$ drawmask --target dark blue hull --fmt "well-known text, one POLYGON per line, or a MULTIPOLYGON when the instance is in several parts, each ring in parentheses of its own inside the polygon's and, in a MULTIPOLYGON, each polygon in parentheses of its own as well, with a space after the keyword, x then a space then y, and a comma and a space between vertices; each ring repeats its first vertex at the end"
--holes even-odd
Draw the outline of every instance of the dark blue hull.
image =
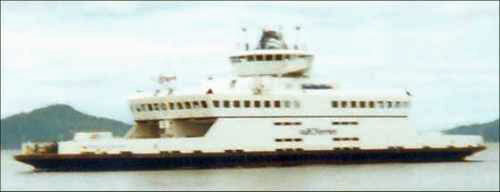
POLYGON ((140 170, 186 168, 208 168, 240 166, 245 167, 268 166, 283 166, 307 164, 342 164, 365 163, 388 162, 425 162, 448 161, 463 161, 465 157, 477 152, 485 149, 484 145, 479 147, 455 148, 400 149, 374 150, 350 149, 342 149, 314 151, 288 151, 266 152, 245 152, 219 153, 182 153, 170 154, 166 153, 158 154, 92 154, 70 155, 46 154, 24 155, 18 155, 14 158, 21 162, 29 164, 40 170, 52 171, 59 170, 67 171, 74 170, 140 170))

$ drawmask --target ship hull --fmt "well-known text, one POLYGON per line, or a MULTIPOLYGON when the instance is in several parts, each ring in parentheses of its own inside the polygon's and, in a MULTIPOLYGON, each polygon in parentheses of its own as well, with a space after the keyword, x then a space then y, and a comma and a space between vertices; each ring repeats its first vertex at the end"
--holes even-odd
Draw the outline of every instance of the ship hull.
POLYGON ((208 168, 240 166, 245 167, 274 166, 284 166, 308 164, 344 164, 367 163, 390 162, 427 162, 450 161, 464 161, 465 157, 477 152, 485 149, 484 145, 478 147, 456 148, 409 149, 365 150, 358 149, 302 151, 260 152, 218 153, 196 153, 164 154, 92 154, 70 155, 47 154, 19 155, 15 156, 16 160, 33 166, 36 170, 51 171, 92 170, 140 170, 163 169, 186 168, 208 168))

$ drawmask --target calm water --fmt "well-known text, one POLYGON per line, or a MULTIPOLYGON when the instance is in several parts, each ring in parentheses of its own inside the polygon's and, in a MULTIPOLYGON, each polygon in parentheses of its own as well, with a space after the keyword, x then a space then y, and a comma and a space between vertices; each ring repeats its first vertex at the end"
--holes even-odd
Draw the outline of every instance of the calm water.
POLYGON ((261 190, 386 190, 499 190, 499 144, 488 144, 488 149, 468 158, 470 160, 480 160, 471 162, 433 163, 396 163, 352 165, 318 165, 286 167, 250 168, 236 168, 188 170, 142 171, 96 172, 33 172, 31 167, 14 161, 12 156, 19 151, 1 151, 1 190, 8 190, 250 190, 254 189, 261 190))

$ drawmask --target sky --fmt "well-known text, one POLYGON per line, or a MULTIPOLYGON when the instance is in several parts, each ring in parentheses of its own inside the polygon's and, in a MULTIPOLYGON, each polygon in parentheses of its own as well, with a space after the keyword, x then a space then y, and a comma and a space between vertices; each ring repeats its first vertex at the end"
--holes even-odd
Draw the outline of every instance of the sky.
POLYGON ((161 73, 175 74, 180 85, 195 86, 209 75, 228 75, 231 71, 228 56, 246 39, 240 28, 245 27, 249 30, 249 39, 254 45, 261 29, 266 26, 282 26, 286 40, 291 44, 296 41, 298 35, 292 31, 295 25, 303 26, 298 38, 300 44, 306 44, 308 50, 314 53, 315 61, 312 72, 313 77, 338 84, 341 89, 407 89, 414 95, 410 118, 413 126, 422 131, 440 130, 463 124, 487 122, 499 118, 499 1, 479 2, 396 2, 298 2, 242 2, 137 2, 114 1, 110 2, 27 2, 1 1, 1 118, 57 103, 68 104, 85 113, 119 120, 129 123, 134 121, 127 105, 127 98, 137 90, 153 90, 159 86, 152 80, 161 73))

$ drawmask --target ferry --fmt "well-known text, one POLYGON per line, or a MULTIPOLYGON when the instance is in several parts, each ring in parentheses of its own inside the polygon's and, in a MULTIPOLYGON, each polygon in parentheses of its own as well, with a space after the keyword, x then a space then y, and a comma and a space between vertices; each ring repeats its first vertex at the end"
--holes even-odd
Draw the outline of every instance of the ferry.
POLYGON ((409 117, 413 95, 406 90, 388 90, 364 91, 343 89, 336 84, 312 78, 311 71, 315 55, 302 46, 290 46, 285 42, 282 30, 263 28, 257 44, 251 48, 248 42, 228 58, 233 74, 221 77, 207 77, 197 87, 177 89, 171 84, 176 81, 176 76, 159 76, 163 88, 146 92, 138 92, 129 98, 129 107, 134 119, 134 124, 124 137, 114 137, 111 132, 78 132, 72 140, 44 143, 23 142, 21 153, 15 156, 15 160, 31 165, 37 170, 115 170, 232 167, 316 164, 330 164, 391 162, 464 161, 466 157, 486 148, 481 136, 422 135, 410 124, 409 117))

